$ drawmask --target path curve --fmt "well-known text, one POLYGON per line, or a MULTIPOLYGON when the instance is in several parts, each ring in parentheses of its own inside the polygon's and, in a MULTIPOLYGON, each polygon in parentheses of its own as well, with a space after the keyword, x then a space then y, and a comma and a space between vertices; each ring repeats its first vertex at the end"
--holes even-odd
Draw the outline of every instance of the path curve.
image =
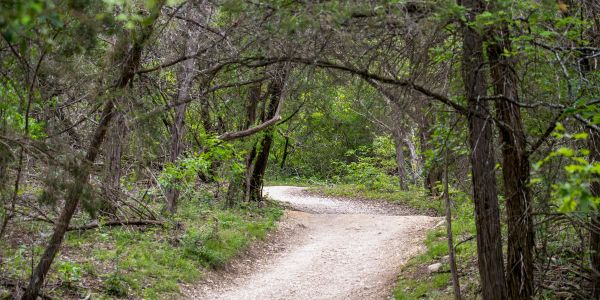
POLYGON ((408 259, 423 249, 422 243, 426 230, 436 225, 442 219, 433 217, 400 215, 403 211, 394 209, 383 203, 328 198, 308 194, 305 188, 278 186, 264 188, 270 198, 284 203, 295 210, 287 210, 278 230, 285 236, 280 241, 272 244, 253 261, 243 261, 237 264, 235 275, 220 274, 196 285, 184 287, 185 298, 202 299, 385 299, 390 297, 392 288, 401 267, 408 259))

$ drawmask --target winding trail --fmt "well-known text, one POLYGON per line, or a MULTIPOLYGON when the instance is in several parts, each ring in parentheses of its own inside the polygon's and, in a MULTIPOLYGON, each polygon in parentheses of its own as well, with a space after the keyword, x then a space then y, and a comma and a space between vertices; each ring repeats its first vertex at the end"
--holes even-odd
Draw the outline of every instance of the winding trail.
POLYGON ((227 270, 210 275, 201 283, 183 287, 184 296, 191 299, 389 299, 395 281, 403 264, 423 248, 422 243, 426 230, 439 223, 441 219, 427 216, 409 216, 407 211, 398 206, 376 201, 358 201, 328 198, 309 194, 305 188, 281 186, 264 188, 270 199, 282 202, 291 208, 282 219, 277 230, 264 246, 251 250, 249 254, 254 259, 238 260, 227 270))

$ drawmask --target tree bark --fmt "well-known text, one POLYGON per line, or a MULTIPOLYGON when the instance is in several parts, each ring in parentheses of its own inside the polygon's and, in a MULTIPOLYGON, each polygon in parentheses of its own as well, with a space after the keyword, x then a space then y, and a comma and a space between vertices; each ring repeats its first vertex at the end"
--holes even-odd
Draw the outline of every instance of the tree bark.
POLYGON ((121 162, 124 140, 127 133, 126 130, 125 117, 123 113, 115 111, 113 113, 116 121, 108 134, 108 144, 106 156, 106 172, 104 184, 104 192, 106 200, 102 204, 100 213, 113 214, 116 210, 113 200, 119 198, 120 186, 120 182, 122 173, 121 168, 121 162))
MULTIPOLYGON (((66 195, 65 204, 55 225, 54 230, 38 264, 33 271, 27 288, 21 299, 26 300, 35 300, 39 293, 45 278, 55 257, 59 250, 70 222, 79 202, 84 189, 89 183, 90 172, 104 139, 109 125, 114 115, 114 99, 109 99, 104 105, 99 124, 95 129, 85 157, 81 162, 76 173, 75 171, 73 182, 68 189, 66 195)), ((127 53, 126 58, 122 65, 121 73, 115 85, 115 89, 125 89, 131 82, 139 65, 142 51, 143 45, 151 34, 154 22, 158 17, 163 2, 160 2, 153 13, 150 17, 152 22, 142 30, 142 34, 134 41, 132 46, 127 53)))
POLYGON ((282 169, 282 171, 285 167, 285 164, 288 156, 289 150, 288 152, 289 146, 289 136, 285 136, 285 140, 283 152, 281 161, 280 165, 280 169, 282 169))
MULTIPOLYGON (((255 162, 253 166, 249 184, 248 195, 250 201, 260 202, 262 199, 262 191, 264 175, 267 166, 269 155, 273 140, 273 128, 266 130, 257 150, 255 162)), ((281 74, 271 82, 268 91, 270 99, 264 119, 272 119, 279 112, 280 102, 282 101, 283 91, 287 77, 287 70, 280 70, 281 74)))
MULTIPOLYGON (((248 189, 249 187, 249 180, 251 176, 253 163, 256 153, 256 143, 253 143, 250 151, 245 158, 245 170, 244 174, 240 174, 235 176, 228 186, 227 197, 227 207, 233 207, 236 202, 236 199, 241 196, 244 201, 248 201, 247 196, 249 193, 248 189)), ((246 121, 244 125, 244 130, 251 128, 252 125, 256 123, 256 112, 258 104, 261 99, 261 94, 262 84, 258 83, 250 87, 248 93, 248 100, 246 104, 246 121)))
MULTIPOLYGON (((174 103, 185 103, 175 106, 175 114, 174 119, 170 129, 171 138, 170 143, 169 162, 175 163, 183 151, 183 137, 185 132, 184 124, 187 107, 190 97, 190 92, 194 81, 196 61, 195 59, 190 59, 183 62, 177 72, 178 86, 178 91, 177 96, 174 100, 174 103)), ((176 213, 177 203, 180 193, 179 189, 172 187, 166 191, 167 204, 166 208, 169 213, 176 213)), ((189 32, 184 36, 186 37, 185 55, 191 55, 197 52, 199 42, 196 35, 189 32)))
MULTIPOLYGON (((475 207, 475 219, 477 231, 477 242, 478 262, 483 299, 490 300, 508 298, 504 272, 500 225, 499 210, 495 172, 495 161, 494 157, 492 123, 491 116, 487 118, 489 109, 485 101, 480 98, 486 96, 487 85, 484 74, 480 70, 484 65, 483 38, 472 28, 465 24, 463 31, 463 50, 462 73, 468 105, 469 138, 471 151, 470 157, 472 170, 473 195, 475 207)), ((458 2, 467 8, 467 22, 474 22, 476 15, 485 11, 485 2, 481 0, 464 0, 458 2)))
POLYGON ((400 129, 394 127, 395 131, 393 137, 394 142, 395 146, 396 158, 398 175, 399 183, 401 190, 407 190, 407 182, 406 184, 407 176, 407 172, 405 167, 406 163, 406 159, 404 153, 404 138, 400 129))
MULTIPOLYGON (((534 234, 531 199, 529 186, 530 172, 530 165, 526 149, 526 138, 523 126, 520 109, 516 104, 503 99, 495 100, 497 118, 503 125, 498 127, 502 144, 502 170, 506 203, 508 235, 507 262, 507 286, 510 299, 531 299, 534 294, 534 234)), ((490 71, 495 94, 504 96, 518 102, 517 78, 513 68, 514 63, 507 57, 503 55, 505 49, 511 50, 510 38, 507 26, 503 24, 501 29, 494 31, 495 40, 490 41, 488 48, 488 56, 490 64, 490 71)))
POLYGON ((458 272, 457 268, 453 238, 452 225, 452 221, 451 202, 449 194, 449 187, 448 156, 448 136, 445 141, 444 150, 444 196, 446 220, 447 238, 449 254, 449 261, 452 278, 453 289, 455 298, 457 300, 462 300, 458 272))

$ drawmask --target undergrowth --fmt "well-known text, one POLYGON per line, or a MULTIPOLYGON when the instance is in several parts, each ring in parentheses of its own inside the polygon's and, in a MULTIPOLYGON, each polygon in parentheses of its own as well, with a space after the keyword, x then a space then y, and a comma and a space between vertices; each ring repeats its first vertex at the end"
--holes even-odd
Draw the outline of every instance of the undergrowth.
MULTIPOLYGON (((223 209, 221 203, 215 203, 198 198, 182 200, 179 212, 168 221, 165 227, 138 227, 101 228, 80 232, 70 232, 66 237, 61 254, 55 261, 49 280, 51 288, 44 289, 48 296, 60 298, 90 298, 94 299, 133 298, 154 299, 179 298, 179 284, 192 282, 202 276, 202 269, 216 268, 224 265, 252 241, 265 238, 282 214, 282 209, 274 204, 269 204, 265 207, 259 207, 254 204, 244 204, 232 209, 223 209)), ((22 246, 14 250, 3 242, 0 246, 4 257, 2 272, 17 281, 23 282, 30 274, 29 261, 25 259, 32 248, 38 258, 41 253, 41 244, 32 247, 22 246)))
MULTIPOLYGON (((441 226, 429 231, 425 241, 426 251, 411 259, 403 266, 401 274, 394 290, 394 298, 398 300, 421 299, 454 299, 453 295, 448 256, 448 246, 445 226, 441 226), (438 262, 442 264, 441 268, 435 272, 430 272, 427 267, 438 262)), ((451 193, 454 197, 453 219, 452 224, 457 265, 459 272, 462 293, 464 298, 469 299, 475 298, 478 286, 476 270, 476 245, 474 237, 476 233, 474 218, 472 213, 473 209, 472 203, 463 195, 459 193, 451 193)))

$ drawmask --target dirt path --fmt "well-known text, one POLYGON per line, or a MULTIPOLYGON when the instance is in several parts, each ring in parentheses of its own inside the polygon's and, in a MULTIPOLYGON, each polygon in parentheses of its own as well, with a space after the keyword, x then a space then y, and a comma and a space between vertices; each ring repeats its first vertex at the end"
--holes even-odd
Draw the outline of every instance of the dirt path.
POLYGON ((183 288, 187 298, 200 299, 385 299, 389 297, 400 268, 406 260, 421 250, 426 229, 433 227, 441 219, 424 216, 405 216, 402 209, 382 203, 325 198, 308 194, 302 187, 265 187, 265 192, 273 199, 287 204, 295 209, 287 211, 272 242, 254 254, 257 259, 237 262, 228 271, 210 275, 203 283, 183 288))

